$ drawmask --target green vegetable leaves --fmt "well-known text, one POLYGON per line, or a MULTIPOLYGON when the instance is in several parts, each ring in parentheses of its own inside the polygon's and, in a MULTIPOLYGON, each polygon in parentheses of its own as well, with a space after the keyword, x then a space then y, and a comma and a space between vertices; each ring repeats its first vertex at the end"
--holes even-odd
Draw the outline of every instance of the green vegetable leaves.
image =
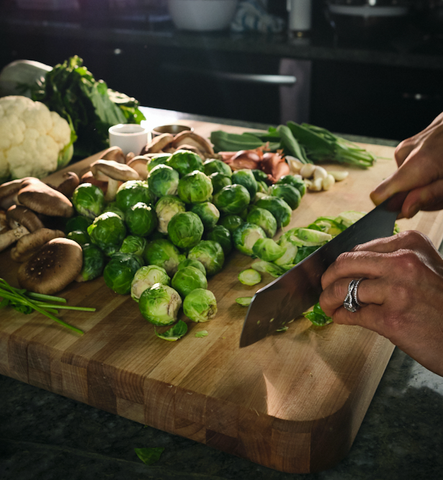
POLYGON ((183 320, 179 320, 174 326, 162 333, 155 332, 158 337, 164 340, 171 341, 176 341, 183 337, 187 333, 188 329, 187 324, 183 320))
POLYGON ((159 447, 152 447, 150 448, 135 448, 134 450, 137 455, 142 462, 147 465, 152 465, 158 462, 165 448, 159 447))
POLYGON ((330 323, 332 323, 332 318, 327 316, 323 311, 320 306, 318 302, 317 304, 315 304, 312 310, 303 314, 305 318, 306 318, 312 322, 315 326, 324 326, 330 323))

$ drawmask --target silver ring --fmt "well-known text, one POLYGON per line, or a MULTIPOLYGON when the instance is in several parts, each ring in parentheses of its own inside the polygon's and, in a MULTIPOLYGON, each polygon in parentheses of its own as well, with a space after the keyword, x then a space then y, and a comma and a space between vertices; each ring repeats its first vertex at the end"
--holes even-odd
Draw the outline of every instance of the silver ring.
POLYGON ((359 310, 362 305, 358 300, 358 287, 360 283, 365 278, 361 278, 357 280, 351 280, 348 286, 348 291, 343 303, 344 308, 350 312, 353 313, 359 310))
POLYGON ((356 280, 354 284, 353 290, 353 294, 352 292, 354 302, 358 307, 362 307, 363 305, 358 300, 358 287, 361 281, 365 279, 363 278, 359 278, 361 279, 356 280))

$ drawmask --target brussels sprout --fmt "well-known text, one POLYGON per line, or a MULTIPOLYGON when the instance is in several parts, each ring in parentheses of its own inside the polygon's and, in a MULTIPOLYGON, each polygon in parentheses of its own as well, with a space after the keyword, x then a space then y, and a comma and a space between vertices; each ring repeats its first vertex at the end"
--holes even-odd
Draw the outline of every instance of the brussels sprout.
POLYGON ((80 245, 82 246, 86 244, 90 243, 90 239, 88 233, 84 231, 80 230, 74 230, 69 232, 65 237, 76 242, 80 245))
POLYGON ((215 159, 209 159, 204 162, 203 166, 203 170, 205 174, 209 176, 215 173, 220 173, 226 176, 231 177, 232 173, 231 167, 221 160, 215 159))
POLYGON ((274 261, 275 264, 279 266, 283 266, 296 263, 295 261, 298 250, 298 246, 293 243, 289 242, 283 242, 279 239, 278 244, 284 248, 285 252, 282 256, 274 261))
POLYGON ((276 278, 284 274, 286 270, 280 266, 277 265, 271 262, 268 262, 263 260, 259 260, 252 263, 251 267, 255 270, 261 273, 267 273, 276 278))
POLYGON ((204 229, 203 224, 199 216, 192 211, 178 213, 172 217, 168 225, 168 234, 171 241, 177 247, 185 249, 191 248, 199 243, 202 237, 204 229))
POLYGON ((277 228, 277 222, 275 218, 272 213, 265 209, 261 208, 254 207, 248 214, 247 218, 247 222, 255 224, 261 227, 266 233, 267 237, 272 238, 276 234, 277 228))
POLYGON ((201 288, 206 289, 208 285, 206 277, 200 270, 192 266, 188 266, 177 270, 173 277, 171 281, 171 286, 179 293, 182 298, 186 297, 190 292, 197 288, 201 288))
POLYGON ((170 156, 166 163, 168 165, 178 172, 180 177, 182 177, 196 170, 203 171, 203 163, 201 157, 197 154, 191 151, 185 150, 177 150, 170 156))
POLYGON ((186 208, 185 203, 180 200, 177 196, 172 196, 168 195, 160 198, 157 202, 155 206, 155 211, 157 215, 158 221, 158 229, 161 233, 165 234, 169 233, 167 229, 169 222, 174 215, 181 212, 185 212, 186 208))
POLYGON ((275 184, 270 187, 269 192, 270 195, 282 198, 289 205, 292 210, 295 210, 299 206, 301 199, 301 195, 298 189, 292 185, 286 184, 275 184))
POLYGON ((246 222, 234 231, 232 235, 234 247, 242 253, 246 255, 253 256, 253 247, 256 241, 260 238, 266 238, 266 235, 264 231, 260 226, 250 223, 246 222))
POLYGON ((83 263, 81 271, 79 275, 76 280, 79 281, 88 281, 92 280, 101 276, 106 262, 104 254, 99 247, 93 244, 87 244, 82 246, 83 259, 83 263))
POLYGON ((209 200, 212 194, 213 189, 211 180, 203 172, 196 170, 180 178, 178 185, 178 195, 183 202, 188 203, 201 203, 209 200))
POLYGON ((240 297, 236 298, 236 303, 237 303, 242 306, 249 306, 252 301, 253 296, 243 296, 245 297, 240 297))
POLYGON ((122 244, 120 248, 120 252, 125 253, 132 253, 141 257, 142 257, 147 244, 147 240, 143 237, 134 235, 129 235, 124 239, 122 244))
POLYGON ((153 193, 150 189, 147 181, 139 180, 133 180, 123 183, 118 189, 116 195, 116 205, 124 212, 132 206, 140 202, 150 205, 155 201, 155 197, 153 193))
POLYGON ((187 323, 180 319, 176 324, 164 332, 160 333, 156 332, 157 337, 167 341, 176 341, 183 337, 187 333, 188 329, 187 323))
POLYGON ((257 182, 251 170, 249 169, 242 169, 233 172, 231 179, 233 184, 239 184, 244 186, 248 190, 251 200, 254 199, 258 189, 257 182))
POLYGON ((347 212, 342 212, 340 215, 335 218, 335 220, 338 224, 343 225, 346 229, 366 214, 364 212, 354 211, 345 211, 347 212))
POLYGON ((185 259, 184 255, 180 253, 176 246, 168 239, 157 239, 148 243, 148 244, 144 252, 144 259, 148 265, 156 265, 165 269, 169 276, 173 276, 177 270, 178 264, 185 259))
POLYGON ((259 238, 255 243, 252 248, 253 254, 263 260, 271 262, 275 261, 279 258, 284 254, 285 250, 282 246, 278 245, 273 239, 269 238, 259 238))
POLYGON ((93 219, 102 213, 105 203, 105 199, 103 191, 98 187, 89 183, 82 183, 74 191, 72 198, 72 202, 76 212, 80 215, 93 219))
POLYGON ((200 261, 193 259, 187 258, 179 263, 178 268, 177 266, 177 271, 183 268, 190 266, 197 268, 199 270, 206 276, 206 270, 204 266, 200 261))
POLYGON ((218 221, 220 217, 220 213, 216 206, 210 202, 203 202, 195 204, 191 207, 190 211, 198 215, 202 222, 205 230, 210 230, 214 228, 218 221))
POLYGON ((329 234, 333 236, 333 237, 337 235, 347 228, 342 224, 337 222, 334 218, 330 217, 319 217, 311 224, 307 228, 319 230, 329 234))
POLYGON ((267 186, 268 180, 268 176, 264 171, 256 169, 251 169, 252 173, 257 182, 264 182, 267 186))
POLYGON ((223 250, 225 257, 231 253, 232 249, 232 240, 230 231, 222 225, 216 225, 207 235, 207 239, 215 241, 219 243, 223 250))
POLYGON ((182 304, 181 296, 172 288, 167 285, 156 283, 150 289, 146 289, 141 295, 139 301, 139 308, 142 315, 147 321, 157 326, 167 326, 173 324, 177 320, 178 312, 182 304))
POLYGON ((263 208, 269 211, 275 218, 277 222, 277 228, 284 227, 288 225, 291 219, 292 211, 288 204, 281 198, 268 195, 258 200, 255 204, 258 208, 263 208))
POLYGON ((91 239, 91 242, 97 245, 106 255, 110 256, 119 250, 123 241, 126 236, 126 228, 122 219, 116 214, 112 212, 108 212, 102 214, 95 218, 94 222, 88 227, 88 233, 91 239))
POLYGON ((125 215, 126 219, 126 223, 131 234, 145 237, 151 234, 157 226, 158 223, 157 216, 153 207, 144 203, 140 202, 127 209, 125 215))
POLYGON ((302 197, 303 197, 306 192, 306 184, 304 180, 303 179, 293 175, 288 174, 283 176, 279 179, 277 180, 276 184, 278 185, 283 184, 287 184, 291 185, 297 189, 302 197))
POLYGON ((118 252, 111 256, 111 257, 104 269, 103 275, 106 285, 116 293, 123 295, 129 294, 131 290, 131 284, 137 270, 143 266, 142 260, 137 255, 118 252))
POLYGON ((211 276, 216 274, 222 269, 224 261, 224 253, 222 248, 218 242, 210 240, 202 240, 188 252, 188 259, 192 259, 200 261, 204 266, 206 270, 206 275, 211 276))
POLYGON ((118 207, 116 202, 112 202, 108 204, 107 204, 104 209, 102 213, 112 212, 117 214, 118 215, 119 215, 122 220, 125 220, 125 216, 123 210, 122 210, 118 207))
POLYGON ((213 202, 219 210, 227 214, 238 214, 246 208, 250 202, 250 195, 247 189, 243 185, 237 184, 233 184, 222 188, 214 197, 213 202))
POLYGON ((64 231, 66 235, 70 232, 76 230, 87 232, 87 230, 88 226, 92 224, 93 219, 83 216, 75 216, 70 218, 69 218, 66 223, 64 231))
POLYGON ((137 270, 135 274, 131 283, 131 295, 132 299, 138 302, 142 293, 147 289, 149 289, 155 284, 159 283, 165 285, 170 285, 170 278, 164 268, 154 265, 149 265, 147 266, 143 266, 137 270))
POLYGON ((232 234, 235 229, 236 229, 244 223, 244 221, 240 216, 232 214, 228 215, 225 215, 220 219, 218 224, 223 226, 229 230, 231 234, 232 234))
POLYGON ((197 288, 186 296, 183 302, 183 310, 186 316, 195 322, 205 322, 215 317, 218 309, 216 299, 213 293, 207 289, 197 288))
POLYGON ((257 193, 269 194, 269 187, 266 183, 262 181, 258 181, 257 184, 257 193))
POLYGON ((147 164, 147 168, 148 174, 157 166, 163 164, 167 164, 168 159, 170 158, 171 154, 164 153, 160 153, 151 158, 147 164))
POLYGON ((311 246, 312 245, 322 245, 326 243, 332 239, 331 235, 322 231, 305 228, 298 228, 296 234, 297 238, 301 241, 303 245, 311 246))
POLYGON ((249 268, 244 270, 239 273, 238 278, 241 283, 246 285, 251 286, 255 285, 261 282, 262 278, 259 272, 251 268, 249 268))
POLYGON ((179 173, 167 165, 161 164, 152 169, 148 178, 148 184, 150 189, 157 197, 161 197, 167 195, 176 195, 179 182, 179 173))
POLYGON ((215 172, 209 176, 213 186, 213 196, 217 193, 224 187, 232 184, 232 182, 230 176, 224 175, 225 174, 219 172, 215 172))

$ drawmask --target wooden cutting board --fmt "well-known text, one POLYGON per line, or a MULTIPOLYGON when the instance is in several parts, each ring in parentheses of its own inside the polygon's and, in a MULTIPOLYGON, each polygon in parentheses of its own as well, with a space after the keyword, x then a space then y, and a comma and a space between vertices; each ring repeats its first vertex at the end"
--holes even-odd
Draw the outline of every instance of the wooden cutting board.
MULTIPOLYGON (((216 319, 204 324, 196 324, 181 316, 189 325, 188 334, 178 342, 167 342, 155 337, 154 328, 141 317, 137 304, 128 296, 119 296, 107 288, 102 278, 83 284, 74 283, 61 293, 71 305, 97 307, 96 313, 64 312, 59 317, 87 332, 79 337, 38 314, 24 315, 10 309, 2 310, 0 316, 0 373, 150 426, 197 441, 277 470, 296 473, 316 472, 330 467, 347 455, 394 348, 388 340, 359 327, 331 325, 319 329, 303 318, 294 322, 286 333, 276 334, 244 349, 239 349, 239 340, 246 309, 235 303, 237 297, 251 294, 273 279, 268 277, 257 287, 248 287, 238 283, 237 274, 253 260, 235 252, 227 260, 223 271, 210 280, 209 287, 217 298, 219 311, 216 319), (196 338, 195 333, 204 329, 210 333, 204 338, 196 338)), ((350 176, 326 192, 306 194, 287 228, 307 225, 321 215, 336 215, 346 210, 368 211, 373 208, 368 193, 384 178, 396 169, 391 147, 367 145, 368 149, 381 157, 373 168, 366 170, 348 168, 350 176)), ((421 213, 411 220, 399 222, 401 229, 417 229, 427 234, 438 247, 443 237, 442 213, 421 213)), ((0 275, 16 286, 15 275, 18 267, 5 251, 0 256, 0 275)), ((206 137, 215 128, 239 132, 245 129, 206 123, 181 120, 206 137)), ((73 165, 70 170, 81 171, 94 157, 73 165)), ((62 177, 60 171, 49 179, 53 184, 62 177)))

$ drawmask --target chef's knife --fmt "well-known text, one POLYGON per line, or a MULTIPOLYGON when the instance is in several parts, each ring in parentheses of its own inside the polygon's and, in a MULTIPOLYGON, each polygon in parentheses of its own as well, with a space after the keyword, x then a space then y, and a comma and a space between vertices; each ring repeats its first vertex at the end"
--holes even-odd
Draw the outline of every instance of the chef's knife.
POLYGON ((240 347, 245 347, 258 341, 300 316, 318 301, 322 290, 321 283, 321 277, 326 270, 336 259, 340 254, 352 250, 355 246, 377 238, 387 237, 393 234, 394 226, 407 192, 401 192, 393 196, 382 203, 330 241, 280 277, 255 293, 249 307, 244 323, 240 341, 240 347))

